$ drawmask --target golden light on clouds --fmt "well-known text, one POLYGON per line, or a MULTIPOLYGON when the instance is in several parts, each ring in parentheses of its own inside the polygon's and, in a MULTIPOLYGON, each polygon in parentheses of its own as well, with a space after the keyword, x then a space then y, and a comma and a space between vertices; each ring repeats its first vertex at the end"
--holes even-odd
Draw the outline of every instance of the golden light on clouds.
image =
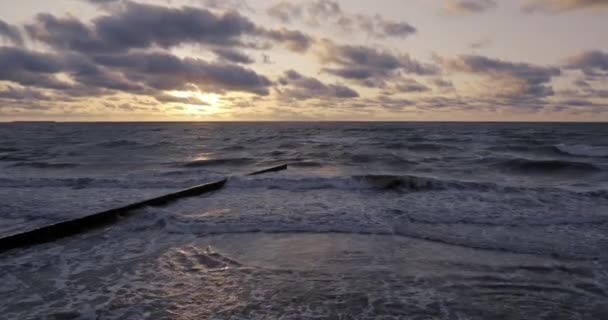
POLYGON ((254 11, 227 1, 155 0, 107 1, 56 0, 52 6, 36 0, 21 0, 18 5, 0 4, 0 121, 36 119, 85 120, 95 121, 116 120, 278 121, 291 120, 453 120, 455 111, 459 109, 466 121, 487 117, 493 120, 535 120, 529 115, 547 111, 546 119, 562 120, 568 112, 574 121, 588 115, 587 121, 608 118, 608 49, 603 31, 607 28, 608 1, 590 0, 471 0, 417 1, 245 0, 254 11))
POLYGON ((207 93, 196 91, 170 91, 165 93, 169 94, 167 95, 177 98, 183 99, 188 102, 179 104, 184 106, 184 110, 192 114, 213 114, 220 113, 222 108, 222 103, 220 95, 215 93, 207 93))

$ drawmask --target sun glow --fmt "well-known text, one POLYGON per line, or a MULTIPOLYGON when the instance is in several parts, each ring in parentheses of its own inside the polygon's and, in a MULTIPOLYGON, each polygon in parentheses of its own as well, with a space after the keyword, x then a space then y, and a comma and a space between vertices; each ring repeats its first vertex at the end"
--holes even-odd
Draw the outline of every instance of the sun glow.
POLYGON ((213 93, 207 93, 196 91, 170 91, 166 93, 173 97, 183 99, 183 102, 175 102, 184 106, 185 110, 191 113, 201 113, 205 114, 214 113, 218 112, 221 108, 221 96, 217 94, 213 93))

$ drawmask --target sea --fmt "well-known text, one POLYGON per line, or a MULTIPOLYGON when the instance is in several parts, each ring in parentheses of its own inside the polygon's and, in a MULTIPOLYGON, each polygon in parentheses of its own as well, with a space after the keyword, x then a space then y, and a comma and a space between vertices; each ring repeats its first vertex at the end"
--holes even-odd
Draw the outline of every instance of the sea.
POLYGON ((181 123, 42 123, 0 123, 0 238, 225 178, 229 181, 219 191, 183 199, 164 206, 144 208, 112 225, 47 243, 0 253, 0 319, 496 319, 608 319, 608 123, 359 123, 355 122, 181 123), (246 173, 287 163, 288 170, 247 177, 246 173))

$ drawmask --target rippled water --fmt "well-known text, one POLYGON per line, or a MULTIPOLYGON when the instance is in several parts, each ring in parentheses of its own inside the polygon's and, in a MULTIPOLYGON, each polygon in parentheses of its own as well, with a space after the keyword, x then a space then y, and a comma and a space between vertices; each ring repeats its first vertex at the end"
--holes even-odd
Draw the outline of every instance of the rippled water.
POLYGON ((608 125, 600 124, 364 123, 303 123, 41 124, 0 124, 0 234, 7 235, 228 176, 232 176, 222 191, 159 208, 148 208, 114 226, 51 243, 0 255, 0 313, 11 318, 59 317, 117 319, 127 318, 210 319, 352 319, 605 319, 608 303, 608 125), (288 171, 252 177, 241 176, 248 171, 284 163, 291 164, 288 171))

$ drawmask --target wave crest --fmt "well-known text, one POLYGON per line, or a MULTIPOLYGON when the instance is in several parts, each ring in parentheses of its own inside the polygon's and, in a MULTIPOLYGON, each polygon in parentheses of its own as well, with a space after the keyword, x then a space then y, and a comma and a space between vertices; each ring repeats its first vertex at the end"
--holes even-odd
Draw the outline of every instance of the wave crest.
POLYGON ((579 145, 570 145, 560 144, 555 146, 556 149, 565 154, 574 156, 591 157, 608 157, 608 147, 604 146, 604 147, 599 146, 579 145))

